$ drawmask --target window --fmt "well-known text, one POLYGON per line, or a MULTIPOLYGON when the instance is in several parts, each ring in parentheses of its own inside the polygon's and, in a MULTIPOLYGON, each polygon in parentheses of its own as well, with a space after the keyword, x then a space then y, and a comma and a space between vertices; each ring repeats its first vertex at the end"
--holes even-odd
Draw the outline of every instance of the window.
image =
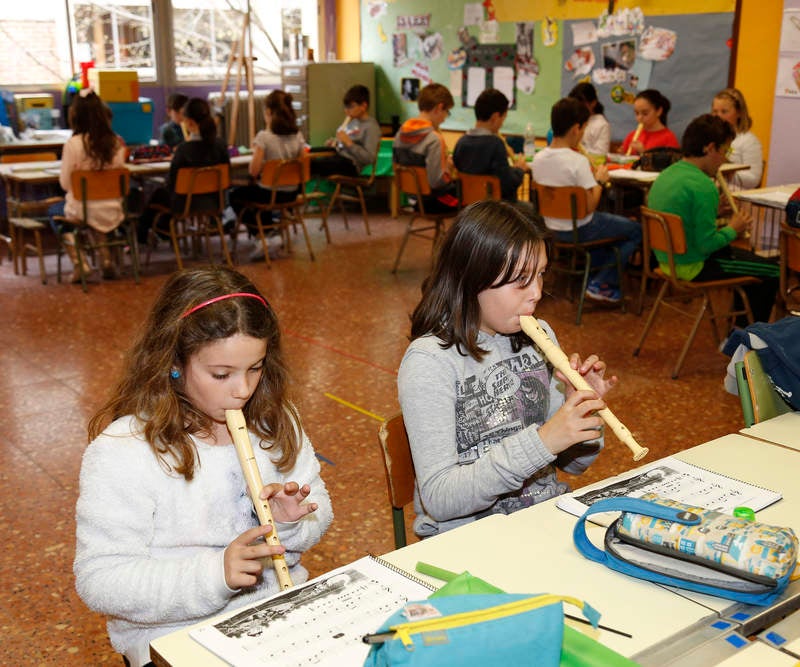
MULTIPOLYGON (((254 80, 279 75, 281 57, 291 41, 290 35, 300 33, 299 24, 301 16, 310 47, 316 50, 317 36, 317 0, 304 0, 289 3, 275 0, 216 0, 172 0, 175 69, 178 80, 224 78, 233 49, 234 58, 239 54, 248 3, 250 7, 249 35, 252 44, 254 80)), ((232 64, 232 72, 237 72, 236 67, 232 64)))
MULTIPOLYGON (((238 55, 246 11, 250 5, 250 33, 252 41, 254 80, 261 83, 279 74, 281 60, 303 43, 301 33, 308 38, 307 46, 318 52, 317 0, 156 0, 4 0, 0 5, 0 81, 4 87, 61 87, 80 70, 80 62, 93 61, 97 67, 138 69, 140 80, 151 82, 158 80, 160 72, 170 73, 164 78, 168 85, 182 81, 218 80, 225 76, 233 52, 238 55), (175 61, 158 63, 159 43, 167 56, 171 53, 175 61), (156 25, 154 17, 168 16, 171 8, 173 21, 156 25)), ((229 85, 236 86, 233 77, 229 85)))
POLYGON ((73 56, 76 63, 93 61, 98 68, 115 68, 138 69, 140 79, 151 80, 156 79, 155 46, 151 0, 68 0, 74 46, 73 56))

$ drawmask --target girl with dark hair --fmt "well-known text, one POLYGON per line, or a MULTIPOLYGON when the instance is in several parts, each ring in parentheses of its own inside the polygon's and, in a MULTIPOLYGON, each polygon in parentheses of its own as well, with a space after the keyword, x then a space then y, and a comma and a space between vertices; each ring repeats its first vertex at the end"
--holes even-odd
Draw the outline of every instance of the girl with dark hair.
MULTIPOLYGON (((165 187, 158 188, 152 193, 148 206, 140 218, 138 229, 139 243, 156 243, 156 236, 149 233, 154 224, 157 231, 162 218, 168 220, 168 214, 162 213, 163 209, 169 207, 173 213, 184 210, 186 196, 174 194, 179 169, 186 167, 202 167, 220 164, 230 164, 230 159, 226 144, 223 139, 217 136, 217 127, 208 102, 201 98, 191 98, 184 107, 182 113, 189 138, 177 146, 173 155, 165 187)), ((199 211, 205 208, 216 208, 218 202, 215 194, 199 195, 192 198, 193 208, 199 211)))
POLYGON ((302 553, 317 543, 332 521, 331 501, 319 473, 319 465, 289 394, 290 382, 276 313, 247 277, 224 267, 209 267, 177 272, 165 283, 126 361, 121 378, 107 402, 89 422, 89 443, 81 467, 74 568, 77 592, 90 608, 109 617, 108 630, 112 645, 134 667, 149 663, 149 641, 211 615, 243 606, 280 590, 273 569, 263 569, 263 559, 283 553, 295 584, 308 579, 300 560, 302 553), (224 415, 226 409, 242 409, 264 485, 260 497, 269 501, 282 545, 273 547, 261 540, 271 529, 259 525, 224 415))
MULTIPOLYGON (((66 193, 65 201, 52 205, 48 211, 51 225, 56 234, 62 235, 62 242, 74 266, 71 282, 80 282, 81 274, 77 261, 74 232, 64 232, 56 217, 83 219, 82 203, 72 191, 72 173, 77 170, 99 170, 125 167, 125 143, 112 131, 110 110, 93 91, 87 88, 74 97, 69 110, 69 123, 73 133, 64 146, 62 154, 59 183, 66 193)), ((97 233, 103 234, 113 231, 123 221, 123 209, 118 199, 92 201, 88 203, 88 223, 97 233)), ((115 276, 108 248, 101 246, 99 250, 103 276, 110 279, 115 276)), ((92 273, 84 258, 83 274, 92 273)))
POLYGON ((581 141, 581 145, 588 154, 605 156, 609 153, 611 133, 610 124, 603 114, 604 108, 598 98, 596 89, 591 83, 583 82, 573 87, 568 96, 582 102, 589 110, 590 114, 581 141))
POLYGON ((667 118, 671 105, 670 101, 656 89, 647 89, 640 92, 634 99, 634 112, 639 126, 627 135, 621 147, 621 152, 627 155, 629 146, 632 154, 640 155, 648 150, 661 147, 680 148, 680 144, 676 136, 667 126, 667 118))
MULTIPOLYGON (((411 342, 400 365, 398 381, 399 397, 413 457, 417 482, 414 530, 421 538, 436 534, 494 513, 510 513, 566 492, 569 486, 556 478, 556 466, 576 475, 584 471, 603 447, 601 419, 594 413, 606 405, 601 397, 616 384, 616 377, 604 378, 606 364, 593 354, 584 360, 572 353, 570 365, 584 376, 595 391, 578 391, 550 366, 540 351, 520 328, 520 316, 533 314, 541 298, 543 277, 548 261, 548 233, 544 223, 529 204, 483 200, 461 211, 440 246, 431 275, 423 283, 422 298, 412 314, 411 342)), ((539 322, 553 339, 549 325, 539 322)))
MULTIPOLYGON (((269 203, 272 198, 272 189, 263 186, 257 182, 266 162, 270 160, 287 160, 303 157, 306 147, 304 137, 298 128, 296 116, 292 104, 293 99, 291 95, 281 90, 274 90, 265 99, 265 116, 266 128, 258 132, 252 142, 252 155, 248 172, 255 183, 235 188, 230 192, 230 205, 239 217, 246 202, 269 203)), ((291 186, 281 186, 277 188, 276 201, 287 202, 296 199, 298 189, 291 186)), ((246 226, 251 229, 255 226, 255 214, 251 211, 246 211, 242 218, 246 226)), ((252 260, 263 259, 263 248, 258 243, 250 258, 252 260)), ((279 242, 281 236, 277 234, 273 238, 279 242)))

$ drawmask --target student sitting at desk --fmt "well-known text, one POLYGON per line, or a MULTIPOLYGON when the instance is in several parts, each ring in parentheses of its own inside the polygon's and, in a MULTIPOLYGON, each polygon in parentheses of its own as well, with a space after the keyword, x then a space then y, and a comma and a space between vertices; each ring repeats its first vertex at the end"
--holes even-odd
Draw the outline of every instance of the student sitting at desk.
POLYGON ((369 115, 370 93, 367 87, 361 84, 350 87, 343 98, 346 117, 343 123, 337 130, 335 138, 327 140, 325 146, 335 148, 336 155, 316 158, 311 162, 311 173, 315 176, 329 176, 333 175, 358 176, 365 167, 374 163, 377 155, 381 137, 380 127, 376 120, 369 115))
POLYGON ((583 103, 589 109, 590 115, 585 128, 581 142, 583 149, 590 155, 605 156, 609 153, 611 132, 610 124, 603 114, 604 108, 598 98, 596 89, 591 83, 582 82, 573 87, 568 96, 576 99, 583 103))
MULTIPOLYGON (((148 205, 140 218, 137 232, 140 243, 155 242, 156 237, 149 234, 155 222, 156 231, 167 231, 158 229, 160 210, 167 206, 174 212, 181 212, 185 205, 185 196, 174 194, 179 169, 186 167, 200 167, 231 163, 225 140, 217 136, 217 127, 207 101, 202 98, 191 98, 184 107, 182 113, 189 136, 188 140, 178 145, 172 158, 165 187, 156 189, 152 194, 148 205)), ((216 193, 192 197, 192 208, 199 211, 206 205, 215 208, 218 202, 216 193)))
MULTIPOLYGON (((249 166, 249 175, 255 183, 234 188, 230 192, 229 203, 239 217, 242 213, 246 202, 270 203, 272 199, 272 189, 261 185, 258 181, 265 163, 270 160, 288 160, 303 157, 306 145, 302 134, 299 130, 296 116, 292 104, 292 96, 281 90, 273 90, 265 99, 265 113, 266 128, 258 132, 252 142, 253 151, 249 166)), ((275 190, 276 202, 286 202, 294 200, 297 196, 298 189, 291 186, 280 186, 275 190)), ((246 211, 241 219, 249 229, 256 224, 254 211, 246 211)), ((252 262, 264 258, 262 244, 258 243, 249 257, 252 262)), ((280 232, 270 236, 270 247, 277 247, 281 241, 280 232)))
POLYGON ((759 187, 762 178, 763 166, 763 156, 761 144, 757 136, 751 132, 752 123, 743 94, 736 88, 727 88, 717 93, 713 100, 711 113, 721 118, 733 127, 736 135, 731 145, 731 152, 727 159, 732 163, 749 165, 749 169, 735 172, 730 177, 732 189, 749 189, 759 187))
POLYGON ((476 119, 475 127, 467 131, 456 143, 453 154, 453 161, 457 170, 467 174, 490 175, 497 176, 500 182, 502 200, 516 201, 518 188, 522 182, 525 172, 529 170, 524 154, 514 155, 514 166, 509 166, 509 149, 498 134, 507 116, 509 101, 501 91, 489 88, 480 93, 475 102, 474 111, 476 119))
MULTIPOLYGON (((625 237, 619 246, 623 269, 641 243, 641 228, 639 224, 625 217, 596 210, 601 198, 603 184, 609 179, 606 165, 598 165, 594 171, 588 159, 577 151, 589 114, 589 109, 575 98, 563 98, 551 108, 551 124, 554 134, 552 144, 536 154, 532 165, 536 182, 546 186, 577 186, 587 189, 587 216, 577 221, 578 237, 581 242, 616 236, 625 237)), ((619 286, 621 278, 614 267, 607 267, 595 272, 587 287, 586 296, 598 301, 619 302, 621 298, 619 286)), ((547 217, 545 222, 559 240, 573 242, 573 220, 547 217)), ((613 250, 605 248, 593 252, 593 263, 607 264, 613 261, 613 250)))
POLYGON ((405 166, 424 167, 432 194, 426 197, 424 203, 426 212, 437 213, 455 212, 459 206, 456 185, 450 173, 451 166, 445 141, 438 128, 450 114, 454 101, 451 93, 443 84, 431 83, 421 89, 417 100, 419 116, 404 122, 394 139, 393 146, 393 158, 396 163, 405 166))
MULTIPOLYGON (((125 144, 112 130, 110 110, 90 88, 86 88, 73 98, 69 112, 69 123, 74 133, 64 145, 61 162, 59 183, 66 193, 65 201, 54 204, 48 211, 51 226, 56 234, 62 236, 62 242, 74 267, 71 282, 78 283, 81 279, 81 273, 77 263, 76 239, 74 233, 63 231, 62 224, 55 218, 64 217, 75 219, 83 219, 82 203, 72 190, 72 172, 79 170, 97 170, 125 167, 125 144)), ((88 223, 97 234, 105 234, 114 230, 123 221, 123 211, 118 199, 88 201, 88 223)), ((100 246, 101 268, 104 279, 116 277, 108 246, 100 246)), ((91 269, 84 258, 83 275, 91 273, 91 269)))
MULTIPOLYGON (((431 273, 424 282, 422 298, 412 314, 411 341, 401 363, 398 376, 399 397, 416 471, 414 531, 421 537, 432 536, 494 513, 511 513, 569 491, 568 485, 556 477, 556 466, 574 475, 584 472, 603 446, 602 422, 595 412, 605 406, 602 396, 617 383, 616 377, 604 378, 606 364, 593 354, 584 359, 572 353, 569 364, 585 378, 594 391, 578 391, 559 373, 554 374, 541 352, 521 330, 520 316, 533 314, 542 296, 543 275, 547 266, 547 229, 529 204, 489 200, 478 202, 462 210, 441 244, 431 273)), ((540 321, 550 337, 555 338, 549 326, 540 321)))
POLYGON ((283 554, 294 584, 303 583, 309 575, 300 562, 301 554, 317 543, 332 521, 332 509, 315 454, 291 399, 279 325, 273 309, 247 277, 222 266, 178 271, 164 285, 128 357, 123 375, 110 398, 89 423, 90 443, 83 456, 76 513, 76 549, 74 569, 77 592, 90 609, 106 615, 111 644, 132 667, 149 664, 149 641, 207 617, 243 606, 279 591, 270 556, 283 554), (225 410, 242 410, 264 485, 259 498, 268 501, 282 545, 274 546, 261 540, 272 529, 259 525, 227 423, 225 410))
MULTIPOLYGON (((649 192, 648 206, 653 209, 681 216, 686 237, 687 249, 684 254, 675 255, 677 277, 683 280, 709 281, 744 275, 757 276, 761 282, 743 286, 756 321, 768 322, 777 291, 779 268, 777 263, 744 249, 731 246, 731 242, 747 233, 752 226, 752 218, 741 210, 732 215, 727 225, 717 228, 719 197, 714 180, 720 165, 724 163, 735 134, 731 125, 720 118, 706 114, 694 119, 684 131, 681 147, 684 157, 660 173, 649 192)), ((669 271, 665 254, 655 251, 662 270, 669 271)), ((745 315, 739 315, 736 322, 737 327, 746 327, 749 323, 745 315)), ((735 296, 737 309, 743 307, 737 292, 735 296)))
POLYGON ((169 121, 161 125, 159 129, 159 143, 167 145, 173 150, 185 140, 183 125, 184 121, 183 110, 189 99, 185 94, 175 93, 169 96, 167 100, 167 113, 169 121))
POLYGON ((667 118, 671 105, 670 101, 656 89, 646 89, 638 94, 634 100, 634 112, 639 126, 627 135, 620 150, 624 154, 628 154, 628 148, 632 149, 629 154, 640 155, 649 150, 660 147, 679 148, 679 143, 677 137, 667 126, 667 118))

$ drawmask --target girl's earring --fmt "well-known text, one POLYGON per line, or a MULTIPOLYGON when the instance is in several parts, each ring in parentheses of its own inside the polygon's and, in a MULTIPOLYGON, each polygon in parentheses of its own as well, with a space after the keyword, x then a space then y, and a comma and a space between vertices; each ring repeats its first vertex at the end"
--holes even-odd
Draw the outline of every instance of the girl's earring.
POLYGON ((173 368, 170 372, 170 377, 173 379, 178 379, 182 376, 180 372, 177 368, 173 368))

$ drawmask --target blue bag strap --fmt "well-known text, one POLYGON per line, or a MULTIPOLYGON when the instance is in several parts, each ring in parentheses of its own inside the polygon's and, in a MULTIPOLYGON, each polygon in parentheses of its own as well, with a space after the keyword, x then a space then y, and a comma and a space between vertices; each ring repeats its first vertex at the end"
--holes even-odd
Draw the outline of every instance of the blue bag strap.
POLYGON ((652 501, 622 496, 622 497, 604 499, 593 503, 579 519, 573 531, 573 540, 578 550, 586 557, 594 561, 607 564, 608 556, 605 551, 595 546, 589 539, 586 533, 585 524, 588 517, 594 514, 613 511, 631 512, 688 525, 698 525, 701 521, 700 517, 696 514, 677 508, 665 506, 652 501))

